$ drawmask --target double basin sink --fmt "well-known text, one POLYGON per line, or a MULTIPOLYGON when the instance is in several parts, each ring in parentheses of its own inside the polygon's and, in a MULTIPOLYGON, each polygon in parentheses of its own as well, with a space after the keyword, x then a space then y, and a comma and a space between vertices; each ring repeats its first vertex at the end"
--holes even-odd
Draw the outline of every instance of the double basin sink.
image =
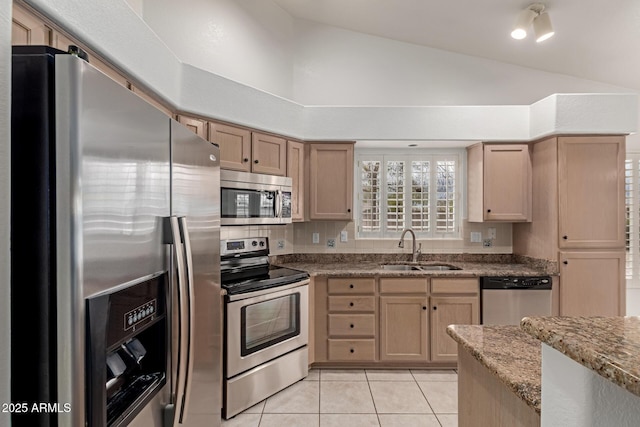
POLYGON ((382 264, 381 266, 383 270, 402 271, 441 271, 458 270, 462 269, 454 265, 446 264, 427 264, 423 265, 407 264, 382 264))

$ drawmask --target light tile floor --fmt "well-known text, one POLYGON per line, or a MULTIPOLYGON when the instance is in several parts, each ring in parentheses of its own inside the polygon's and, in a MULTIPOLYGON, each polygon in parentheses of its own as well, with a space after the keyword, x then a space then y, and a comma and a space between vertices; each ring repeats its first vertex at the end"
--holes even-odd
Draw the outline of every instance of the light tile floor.
POLYGON ((457 373, 453 370, 360 370, 312 369, 306 379, 296 383, 231 419, 223 422, 223 427, 418 427, 457 427, 457 373))

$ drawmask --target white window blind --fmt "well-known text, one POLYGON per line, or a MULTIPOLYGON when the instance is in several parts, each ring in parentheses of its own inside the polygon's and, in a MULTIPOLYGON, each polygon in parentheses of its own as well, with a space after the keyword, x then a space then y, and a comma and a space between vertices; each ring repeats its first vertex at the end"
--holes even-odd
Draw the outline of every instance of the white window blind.
POLYGON ((627 287, 636 288, 640 288, 640 154, 627 154, 627 158, 625 162, 625 190, 626 212, 626 271, 627 287))
POLYGON ((357 156, 356 190, 357 198, 357 217, 358 237, 367 238, 394 238, 399 236, 403 229, 412 228, 421 238, 458 238, 459 234, 461 208, 460 203, 459 154, 402 156, 392 155, 375 155, 363 153, 357 156))

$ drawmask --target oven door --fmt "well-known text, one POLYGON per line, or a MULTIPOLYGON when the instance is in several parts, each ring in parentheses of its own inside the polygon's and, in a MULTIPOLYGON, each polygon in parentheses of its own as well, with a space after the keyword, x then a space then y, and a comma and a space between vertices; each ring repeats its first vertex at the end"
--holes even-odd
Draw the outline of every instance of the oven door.
POLYGON ((272 288, 251 293, 231 296, 242 299, 226 302, 226 377, 230 378, 234 376, 308 344, 308 289, 309 279, 281 287, 272 288))

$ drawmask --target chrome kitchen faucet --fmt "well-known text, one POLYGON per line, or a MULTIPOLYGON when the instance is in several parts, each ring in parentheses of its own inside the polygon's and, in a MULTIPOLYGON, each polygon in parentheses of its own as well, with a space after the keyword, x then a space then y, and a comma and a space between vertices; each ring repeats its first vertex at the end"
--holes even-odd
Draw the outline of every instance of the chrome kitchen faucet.
POLYGON ((405 235, 407 232, 411 233, 412 237, 412 262, 417 262, 417 258, 421 253, 421 242, 419 245, 417 249, 416 248, 416 237, 414 232, 411 228, 408 228, 404 229, 401 235, 398 245, 399 248, 404 248, 404 239, 405 235))

